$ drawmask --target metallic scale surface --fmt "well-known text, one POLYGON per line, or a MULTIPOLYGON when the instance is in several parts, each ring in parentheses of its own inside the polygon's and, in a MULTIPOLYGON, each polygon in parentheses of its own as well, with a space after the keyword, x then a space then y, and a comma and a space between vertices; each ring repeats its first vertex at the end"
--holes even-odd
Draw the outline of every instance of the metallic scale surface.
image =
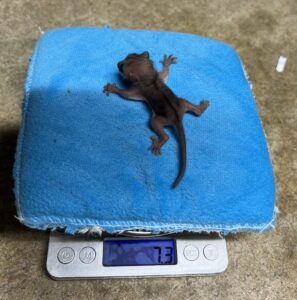
POLYGON ((228 265, 228 260, 226 244, 225 240, 220 238, 212 238, 196 236, 182 237, 150 237, 132 238, 122 237, 99 239, 76 236, 69 236, 54 232, 50 236, 47 261, 47 270, 50 276, 55 279, 65 279, 99 278, 118 277, 175 276, 208 275, 224 272, 228 265))

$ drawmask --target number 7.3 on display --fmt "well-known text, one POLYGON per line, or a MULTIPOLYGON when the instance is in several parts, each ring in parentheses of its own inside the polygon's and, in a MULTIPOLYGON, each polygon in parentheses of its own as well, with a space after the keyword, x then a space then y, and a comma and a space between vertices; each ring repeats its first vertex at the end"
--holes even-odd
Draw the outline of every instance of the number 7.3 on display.
POLYGON ((103 266, 125 266, 148 265, 163 265, 161 264, 173 265, 177 263, 176 254, 176 248, 174 239, 141 239, 137 240, 133 239, 109 239, 104 241, 103 248, 103 266))

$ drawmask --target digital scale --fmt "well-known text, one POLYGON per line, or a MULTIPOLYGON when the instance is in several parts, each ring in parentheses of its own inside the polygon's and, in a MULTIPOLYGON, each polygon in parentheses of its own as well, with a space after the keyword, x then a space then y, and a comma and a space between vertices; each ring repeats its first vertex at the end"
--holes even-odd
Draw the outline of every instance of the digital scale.
POLYGON ((208 275, 212 275, 224 272, 228 265, 228 260, 226 243, 225 239, 215 236, 209 235, 205 236, 197 235, 153 235, 143 232, 131 232, 131 231, 122 236, 100 238, 94 238, 86 236, 71 236, 56 232, 51 232, 50 236, 46 266, 49 274, 55 280, 78 279, 132 277, 179 276, 208 275))

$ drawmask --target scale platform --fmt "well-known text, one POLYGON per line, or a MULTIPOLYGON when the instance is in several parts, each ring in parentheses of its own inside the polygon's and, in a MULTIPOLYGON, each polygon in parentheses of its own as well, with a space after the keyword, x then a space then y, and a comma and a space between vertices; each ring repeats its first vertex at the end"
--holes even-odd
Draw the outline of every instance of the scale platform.
POLYGON ((150 235, 149 233, 129 232, 124 236, 114 236, 102 238, 85 236, 73 236, 67 235, 57 232, 51 232, 50 236, 46 266, 48 273, 55 280, 110 278, 141 277, 151 277, 162 276, 166 277, 179 276, 187 276, 212 275, 224 272, 228 265, 228 259, 226 243, 225 239, 218 236, 206 235, 150 235))

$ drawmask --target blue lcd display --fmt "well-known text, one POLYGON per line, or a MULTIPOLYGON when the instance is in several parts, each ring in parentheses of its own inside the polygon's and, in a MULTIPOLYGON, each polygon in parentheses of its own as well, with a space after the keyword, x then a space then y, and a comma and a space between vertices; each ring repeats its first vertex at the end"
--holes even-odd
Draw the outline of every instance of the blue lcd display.
POLYGON ((123 266, 158 265, 173 265, 177 263, 175 243, 174 239, 156 239, 152 240, 148 239, 112 239, 108 240, 104 240, 103 247, 103 266, 123 266))

